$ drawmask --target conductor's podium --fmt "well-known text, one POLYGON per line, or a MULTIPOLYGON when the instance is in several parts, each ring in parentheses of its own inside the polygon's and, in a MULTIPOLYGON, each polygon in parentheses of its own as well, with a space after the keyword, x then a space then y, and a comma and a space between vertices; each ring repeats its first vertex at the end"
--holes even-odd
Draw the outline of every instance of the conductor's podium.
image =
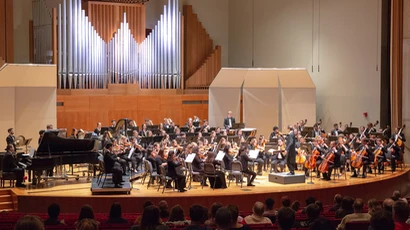
POLYGON ((269 182, 272 182, 282 184, 292 184, 301 183, 305 183, 305 175, 303 174, 287 175, 287 172, 283 172, 281 173, 270 173, 269 176, 269 182))

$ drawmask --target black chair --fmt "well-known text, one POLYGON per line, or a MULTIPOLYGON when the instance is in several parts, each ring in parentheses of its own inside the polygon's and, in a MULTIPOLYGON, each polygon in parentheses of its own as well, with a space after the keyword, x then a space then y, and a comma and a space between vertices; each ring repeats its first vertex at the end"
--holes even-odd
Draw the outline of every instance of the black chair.
POLYGON ((10 184, 10 187, 14 187, 14 183, 16 179, 16 176, 14 172, 0 172, 0 182, 2 187, 4 188, 5 186, 5 181, 8 180, 9 180, 10 184))
MULTIPOLYGON (((206 178, 214 178, 213 189, 213 190, 215 189, 216 181, 219 176, 216 173, 216 171, 214 165, 211 163, 205 163, 204 166, 204 173, 203 177, 206 178)), ((204 186, 204 182, 202 185, 202 190, 204 186)))
POLYGON ((152 180, 159 178, 161 176, 158 173, 153 170, 153 165, 152 167, 151 161, 150 163, 147 159, 145 162, 145 165, 147 169, 147 174, 148 172, 147 176, 149 176, 149 182, 148 180, 147 190, 151 184, 152 180))
MULTIPOLYGON (((241 184, 241 188, 242 188, 243 180, 243 170, 242 165, 240 161, 233 161, 231 164, 231 169, 228 173, 229 177, 232 176, 234 176, 236 179, 236 184, 238 183, 238 179, 239 179, 241 184)), ((229 180, 228 184, 228 188, 230 185, 230 181, 232 180, 229 180)))
POLYGON ((201 181, 203 181, 204 177, 204 173, 200 172, 197 172, 193 171, 192 167, 192 163, 190 163, 186 162, 187 174, 187 180, 189 177, 189 182, 188 189, 191 189, 192 188, 191 183, 192 185, 193 177, 195 176, 199 176, 201 181))
POLYGON ((166 172, 164 167, 162 166, 160 166, 160 175, 159 173, 160 182, 158 183, 158 187, 157 191, 159 191, 161 186, 163 186, 163 190, 162 193, 164 193, 166 186, 167 185, 169 181, 174 182, 173 190, 174 192, 174 188, 178 186, 177 185, 176 181, 172 178, 166 175, 166 172))
POLYGON ((102 184, 101 188, 104 187, 105 181, 106 183, 107 176, 111 176, 111 180, 112 178, 112 172, 108 172, 105 168, 105 164, 103 160, 99 159, 99 165, 100 169, 99 180, 97 179, 98 184, 99 186, 102 180, 102 184), (104 179, 101 178, 105 177, 104 178, 104 179))

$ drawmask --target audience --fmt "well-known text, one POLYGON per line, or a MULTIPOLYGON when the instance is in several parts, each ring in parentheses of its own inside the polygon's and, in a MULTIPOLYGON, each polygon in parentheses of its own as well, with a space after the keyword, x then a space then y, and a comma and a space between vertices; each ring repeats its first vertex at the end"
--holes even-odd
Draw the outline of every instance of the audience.
MULTIPOLYGON (((148 200, 149 201, 144 202, 143 205, 143 209, 144 211, 146 207, 153 205, 153 204, 152 202, 148 200)), ((140 216, 135 220, 134 225, 139 225, 141 223, 142 215, 140 216)))
POLYGON ((293 227, 295 220, 295 213, 293 209, 286 207, 282 207, 284 208, 279 209, 277 219, 278 229, 281 230, 289 230, 293 227))
POLYGON ((319 218, 310 224, 309 230, 334 230, 336 229, 334 225, 330 222, 330 220, 323 218, 319 218))
POLYGON ((378 211, 383 209, 382 208, 382 207, 379 201, 373 198, 368 201, 368 211, 370 215, 374 215, 372 214, 378 211))
POLYGON ((51 225, 57 225, 64 224, 64 220, 59 220, 58 217, 60 213, 60 207, 59 205, 54 203, 48 206, 48 214, 49 218, 45 220, 44 221, 44 225, 48 226, 51 225))
MULTIPOLYGON (((84 219, 94 219, 94 213, 92 207, 89 205, 85 205, 81 208, 77 222, 76 221, 75 226, 79 222, 84 219)), ((99 224, 98 220, 97 222, 96 220, 97 224, 99 224)))
POLYGON ((263 216, 264 212, 264 204, 261 202, 256 202, 253 207, 253 214, 250 215, 244 218, 245 222, 248 224, 270 224, 273 222, 268 218, 263 216))
POLYGON ((301 213, 302 210, 300 208, 301 205, 299 201, 298 202, 297 200, 293 202, 291 206, 291 207, 295 212, 296 213, 301 213))
POLYGON ((310 204, 314 204, 316 201, 317 200, 313 197, 309 197, 305 200, 306 204, 305 208, 302 209, 301 213, 304 214, 306 213, 306 209, 310 204))
POLYGON ((394 202, 393 199, 389 198, 386 198, 383 202, 383 210, 392 216, 392 210, 394 202))
POLYGON ((410 225, 406 223, 406 222, 409 217, 410 213, 408 205, 407 203, 403 201, 398 199, 394 204, 393 207, 393 212, 392 214, 395 226, 395 230, 408 230, 410 229, 410 225))
POLYGON ((17 221, 17 222, 14 229, 17 230, 44 230, 44 225, 40 218, 36 216, 26 215, 17 221))
POLYGON ((319 207, 320 213, 323 213, 324 212, 323 203, 322 202, 317 200, 316 202, 315 200, 315 204, 319 207))
POLYGON ((337 210, 335 214, 335 218, 341 219, 345 217, 346 215, 354 213, 353 212, 353 206, 354 200, 352 197, 346 196, 342 198, 341 207, 337 210))
POLYGON ((343 198, 341 194, 336 194, 334 197, 334 204, 329 210, 329 212, 335 212, 341 207, 341 203, 343 198))
POLYGON ((373 214, 370 220, 370 225, 369 230, 393 230, 395 229, 395 225, 390 213, 387 212, 383 210, 381 210, 374 213, 373 214))
POLYGON ((116 203, 112 204, 109 214, 109 217, 106 223, 115 224, 113 223, 124 224, 129 223, 127 219, 122 218, 122 213, 121 206, 119 203, 116 203))
POLYGON ((218 210, 218 209, 222 207, 222 204, 218 202, 216 202, 212 204, 211 209, 211 218, 205 221, 205 225, 209 227, 215 227, 215 219, 216 213, 218 210))
POLYGON ((400 191, 396 190, 395 190, 392 195, 391 199, 394 201, 396 201, 400 199, 401 198, 401 194, 400 191))
POLYGON ((248 225, 244 225, 239 222, 238 219, 239 215, 239 211, 236 205, 229 205, 226 207, 230 210, 231 214, 231 226, 230 228, 234 230, 251 230, 251 229, 248 225))
POLYGON ((281 199, 282 208, 283 207, 290 207, 291 205, 291 201, 289 196, 283 196, 281 199))
POLYGON ((153 205, 150 205, 144 209, 141 220, 141 222, 139 225, 135 225, 131 227, 131 230, 167 230, 170 228, 167 226, 162 224, 161 221, 160 216, 160 212, 159 208, 153 205))
POLYGON ((178 225, 186 225, 190 224, 190 221, 185 220, 184 210, 183 209, 180 205, 175 205, 171 210, 169 218, 167 224, 178 225))
POLYGON ((230 230, 232 223, 232 218, 231 213, 229 209, 225 207, 222 207, 218 209, 215 215, 215 223, 217 228, 215 229, 220 230, 230 230))
POLYGON ((202 226, 204 223, 204 216, 206 215, 207 211, 203 206, 199 205, 192 205, 190 208, 189 213, 191 221, 190 225, 183 229, 186 230, 208 230, 208 228, 204 226, 202 226))
POLYGON ((163 200, 158 203, 158 206, 160 210, 160 218, 164 220, 168 219, 170 214, 168 210, 168 205, 166 201, 164 200, 163 200))
POLYGON ((368 213, 363 213, 363 209, 364 203, 362 199, 359 198, 355 200, 353 206, 354 212, 353 214, 349 214, 344 217, 341 222, 338 226, 337 229, 340 230, 344 230, 345 228, 346 223, 350 222, 361 221, 370 221, 371 215, 368 213))
POLYGON ((300 226, 304 228, 308 228, 314 221, 320 217, 320 212, 321 214, 320 208, 318 205, 314 204, 311 204, 307 206, 306 209, 307 220, 303 221, 300 222, 300 226))
POLYGON ((82 220, 78 222, 76 230, 97 230, 99 229, 98 225, 99 226, 98 222, 92 219, 82 219, 82 220))
POLYGON ((275 203, 273 199, 271 198, 267 198, 265 201, 265 213, 264 211, 263 216, 269 218, 273 224, 274 223, 276 222, 277 211, 275 210, 274 209, 274 203, 275 203))

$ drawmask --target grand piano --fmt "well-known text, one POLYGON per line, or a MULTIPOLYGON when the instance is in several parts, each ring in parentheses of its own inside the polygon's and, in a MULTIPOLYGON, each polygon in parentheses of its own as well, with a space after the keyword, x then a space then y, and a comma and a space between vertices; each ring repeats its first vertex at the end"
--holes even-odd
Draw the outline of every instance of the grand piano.
MULTIPOLYGON (((33 172, 33 185, 40 181, 42 175, 44 170, 50 170, 55 167, 70 164, 80 164, 84 163, 93 164, 98 164, 98 141, 93 139, 71 139, 58 136, 58 130, 52 130, 44 133, 44 134, 36 152, 32 158, 26 169, 33 172)), ((61 175, 63 178, 68 179, 67 175, 61 175)), ((31 178, 31 173, 28 174, 31 178)))

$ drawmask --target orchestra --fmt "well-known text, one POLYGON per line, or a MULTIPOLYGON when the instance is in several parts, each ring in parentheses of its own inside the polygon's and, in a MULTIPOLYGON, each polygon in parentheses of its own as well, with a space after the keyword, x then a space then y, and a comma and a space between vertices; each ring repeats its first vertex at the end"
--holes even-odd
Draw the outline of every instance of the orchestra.
MULTIPOLYGON (((102 127, 102 122, 97 122, 96 128, 91 132, 73 128, 70 138, 75 139, 95 138, 104 146, 102 154, 106 169, 114 173, 113 179, 116 187, 121 187, 122 176, 141 173, 144 169, 143 158, 151 163, 153 172, 160 174, 163 166, 168 176, 174 179, 177 190, 184 193, 187 175, 184 170, 187 166, 185 161, 190 154, 195 154, 191 163, 192 171, 200 174, 204 173, 204 165, 208 163, 214 166, 219 179, 211 178, 195 178, 201 185, 208 186, 207 179, 217 188, 226 188, 226 171, 230 171, 232 162, 239 161, 242 166, 242 172, 248 176, 247 186, 254 186, 253 182, 256 176, 263 176, 262 171, 273 173, 282 173, 287 171, 288 176, 295 175, 299 169, 308 177, 313 174, 325 181, 332 180, 331 175, 351 172, 351 178, 360 176, 365 178, 374 171, 379 174, 384 173, 386 165, 390 165, 393 172, 396 170, 397 162, 403 159, 405 136, 403 132, 404 126, 395 128, 390 138, 388 139, 390 127, 383 129, 375 129, 379 122, 369 123, 359 128, 357 133, 348 132, 352 129, 352 124, 334 123, 332 130, 327 135, 321 126, 321 119, 311 127, 306 126, 307 119, 297 121, 295 125, 289 125, 287 134, 280 133, 278 126, 273 126, 273 131, 266 140, 262 134, 257 138, 252 134, 246 133, 240 128, 233 130, 235 120, 230 110, 224 121, 224 128, 209 126, 208 121, 204 120, 202 126, 200 120, 197 116, 188 119, 185 125, 181 127, 174 124, 170 118, 164 118, 163 122, 155 126, 148 117, 139 128, 134 120, 118 121, 112 120, 110 127, 102 127), (253 159, 249 154, 251 150, 255 150, 259 153, 253 159), (216 160, 219 152, 224 154, 220 160, 216 160), (89 133, 93 134, 87 137, 89 133)), ((14 156, 17 143, 14 133, 14 129, 10 128, 6 139, 8 160, 3 161, 3 169, 14 171, 19 179, 24 169, 18 167, 18 161, 14 156)), ((49 124, 46 131, 40 131, 39 144, 45 132, 52 130, 53 126, 49 124)), ((21 186, 23 180, 17 179, 17 183, 21 186)), ((227 177, 230 181, 235 178, 227 177)), ((156 182, 152 177, 151 183, 156 182)))

